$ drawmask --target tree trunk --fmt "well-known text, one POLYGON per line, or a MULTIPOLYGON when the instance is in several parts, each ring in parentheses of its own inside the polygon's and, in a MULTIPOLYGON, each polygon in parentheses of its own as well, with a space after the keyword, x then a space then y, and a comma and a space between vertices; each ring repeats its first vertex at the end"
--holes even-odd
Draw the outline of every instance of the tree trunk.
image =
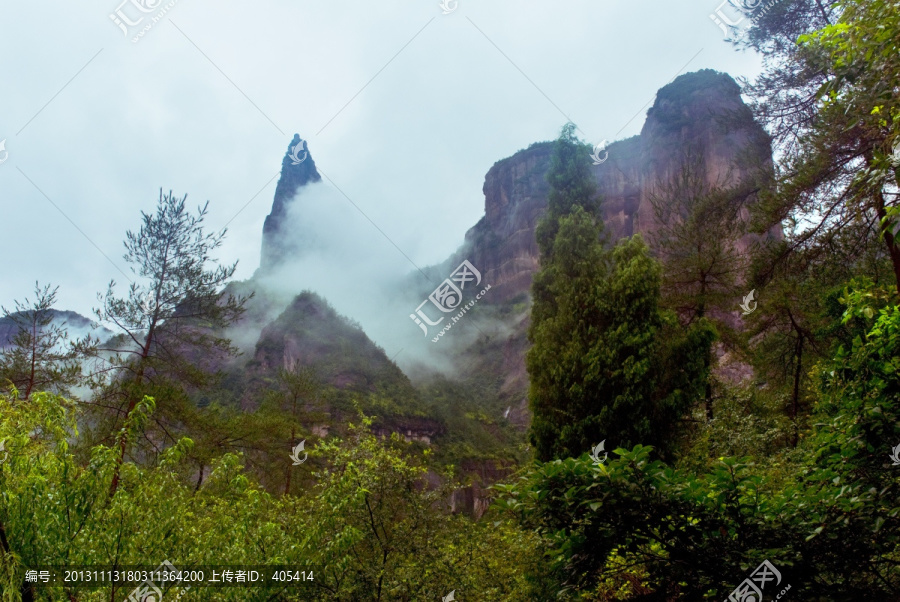
POLYGON ((117 490, 119 483, 121 466, 124 462, 124 458, 127 444, 127 434, 124 430, 130 416, 137 404, 136 397, 132 396, 125 417, 123 424, 123 430, 118 439, 119 453, 117 457, 109 493, 110 498, 114 496, 117 490))
MULTIPOLYGON (((0 521, 0 550, 5 558, 11 556, 11 551, 3 523, 0 521)), ((31 584, 23 580, 20 592, 22 602, 34 602, 35 600, 33 588, 31 584)))
POLYGON ((29 377, 24 398, 28 400, 34 387, 36 378, 37 346, 37 340, 38 330, 35 316, 32 314, 31 355, 31 361, 29 377))
MULTIPOLYGON (((139 388, 143 381, 147 359, 150 354, 150 350, 155 340, 156 329, 159 324, 159 301, 163 284, 168 278, 168 253, 171 240, 166 242, 166 248, 162 259, 163 263, 155 288, 155 306, 150 321, 139 361, 139 366, 137 374, 134 380, 135 385, 139 388)), ((119 485, 120 469, 124 461, 127 443, 127 432, 123 432, 119 441, 119 450, 109 495, 113 497, 119 485)), ((124 422, 126 424, 138 402, 137 393, 131 398, 124 422)))
POLYGON ((792 446, 796 448, 798 444, 799 434, 799 430, 797 422, 797 418, 799 401, 799 391, 802 368, 802 359, 804 338, 802 333, 798 332, 798 339, 795 352, 796 362, 792 399, 792 404, 791 415, 793 426, 793 431, 792 446))
MULTIPOLYGON (((114 496, 117 490, 119 483, 121 466, 124 462, 127 444, 127 431, 124 430, 127 423, 138 402, 137 392, 131 395, 123 424, 123 432, 120 434, 118 443, 119 447, 119 453, 117 457, 109 494, 110 498, 114 496)), ((141 364, 138 373, 135 378, 135 384, 139 387, 143 380, 144 370, 144 362, 149 354, 150 340, 149 336, 152 336, 152 324, 151 331, 148 335, 148 339, 140 360, 141 364)))
MULTIPOLYGON (((706 353, 705 362, 706 379, 705 394, 705 407, 706 417, 708 422, 713 419, 713 394, 711 378, 711 349, 706 353)), ((701 286, 700 301, 697 308, 696 318, 701 319, 705 316, 705 296, 707 287, 705 274, 702 274, 700 281, 701 286)))
POLYGON ((200 462, 199 474, 197 482, 195 488, 195 492, 199 491, 203 481, 205 466, 204 462, 200 462))
MULTIPOLYGON (((289 494, 291 481, 292 466, 289 466, 287 472, 286 482, 284 494, 287 495, 289 494)), ((295 440, 295 429, 292 425, 290 447, 293 453, 294 442, 295 440)))

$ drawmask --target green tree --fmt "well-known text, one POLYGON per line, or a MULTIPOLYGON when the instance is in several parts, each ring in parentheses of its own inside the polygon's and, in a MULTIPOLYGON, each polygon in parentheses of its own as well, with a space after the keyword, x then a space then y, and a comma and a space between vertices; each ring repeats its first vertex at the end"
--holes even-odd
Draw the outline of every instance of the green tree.
POLYGON ((529 398, 533 416, 530 438, 539 459, 577 455, 606 439, 623 444, 642 442, 664 444, 702 388, 707 374, 702 355, 708 351, 713 334, 708 322, 700 321, 688 331, 680 330, 673 316, 659 310, 661 269, 638 235, 609 250, 602 244, 602 222, 584 207, 598 212, 586 166, 587 147, 576 142, 570 126, 558 141, 549 180, 551 184, 551 205, 537 232, 543 262, 533 284, 534 303, 528 339, 534 344, 525 357, 530 379, 529 398), (545 240, 552 233, 552 247, 545 240))
POLYGON ((884 260, 884 253, 877 241, 864 232, 868 228, 860 226, 837 231, 828 244, 829 252, 827 257, 817 252, 799 251, 772 269, 767 266, 763 269, 770 270, 770 279, 764 290, 764 300, 755 312, 745 319, 748 328, 743 334, 757 380, 766 383, 767 389, 784 399, 782 411, 791 420, 793 432, 790 443, 796 446, 810 414, 814 397, 811 373, 817 363, 831 358, 837 345, 850 343, 856 334, 864 334, 857 328, 851 328, 840 321, 845 308, 838 301, 844 286, 855 277, 871 276, 878 282, 891 282, 890 266, 884 260))
MULTIPOLYGON (((83 421, 82 407, 56 395, 37 391, 26 404, 0 394, 0 507, 0 601, 47 600, 51 602, 101 602, 124 599, 134 587, 79 588, 67 585, 36 589, 25 582, 25 569, 41 566, 157 566, 166 559, 181 570, 218 565, 289 565, 313 573, 313 580, 279 587, 193 588, 181 599, 206 602, 272 602, 440 599, 454 588, 461 597, 482 600, 545 599, 538 537, 511 524, 497 524, 452 514, 447 506, 454 488, 448 479, 433 487, 426 463, 429 453, 395 436, 387 440, 373 435, 367 418, 343 440, 334 438, 309 450, 322 465, 311 488, 296 495, 273 496, 261 489, 245 471, 242 453, 227 453, 213 459, 210 475, 198 487, 193 481, 192 440, 183 438, 152 461, 117 463, 118 449, 101 445, 91 448, 88 462, 80 462, 68 443, 78 438, 77 424, 83 421), (117 472, 121 483, 114 497, 108 497, 108 483, 117 472)), ((147 397, 137 404, 123 435, 131 442, 154 411, 155 401, 147 397)), ((168 586, 163 595, 180 593, 168 586)))
MULTIPOLYGON (((863 332, 815 368, 816 395, 815 420, 810 432, 795 449, 755 456, 723 457, 697 472, 682 463, 673 466, 652 458, 652 449, 638 445, 631 449, 617 448, 608 462, 599 465, 586 455, 538 464, 515 484, 501 487, 501 503, 524 526, 535 530, 543 538, 562 599, 618 585, 628 590, 626 599, 724 599, 754 567, 766 559, 780 569, 791 596, 806 600, 896 599, 900 591, 900 571, 895 560, 900 546, 900 523, 896 506, 900 477, 889 459, 900 438, 900 312, 891 290, 862 283, 843 292, 844 323, 863 332)), ((739 421, 734 423, 741 431, 730 436, 739 442, 748 434, 739 421)), ((767 449, 758 442, 744 441, 745 450, 767 449)), ((767 428, 763 425, 751 425, 752 432, 767 428)))
MULTIPOLYGON (((541 270, 535 274, 532 289, 534 299, 528 337, 533 346, 526 354, 526 364, 530 376, 529 401, 533 415, 530 436, 539 458, 547 459, 560 452, 558 443, 562 429, 568 424, 579 422, 586 417, 587 408, 582 407, 578 413, 569 408, 568 386, 572 376, 553 371, 543 360, 545 355, 554 355, 566 346, 571 348, 570 354, 576 358, 584 355, 590 324, 586 323, 588 299, 593 298, 595 283, 606 277, 610 262, 602 241, 603 224, 597 217, 596 187, 590 174, 587 148, 576 138, 574 124, 566 124, 555 144, 547 179, 550 186, 547 212, 537 225, 536 238, 540 254, 541 270), (568 329, 573 322, 584 327, 578 338, 568 329), (578 304, 577 309, 585 315, 571 314, 570 302, 578 304)), ((584 445, 579 438, 568 443, 574 445, 584 445)), ((585 401, 580 400, 572 405, 583 405, 585 401)))
POLYGON ((834 347, 847 336, 846 327, 840 325, 835 292, 854 277, 866 276, 900 290, 900 248, 896 239, 897 177, 890 146, 897 144, 900 103, 897 92, 897 40, 900 33, 895 7, 885 2, 813 2, 799 1, 778 3, 757 21, 749 40, 766 55, 767 72, 746 90, 756 98, 756 115, 767 122, 781 156, 774 188, 764 192, 759 216, 761 227, 782 222, 786 227, 786 241, 772 241, 754 258, 753 281, 765 287, 766 303, 749 320, 757 373, 790 396, 786 410, 794 423, 793 442, 796 446, 811 397, 809 371, 815 363, 829 357, 834 347))
POLYGON ((747 20, 742 25, 751 24, 748 35, 734 41, 736 45, 750 47, 762 56, 763 72, 752 83, 746 82, 745 91, 751 99, 753 111, 759 121, 767 126, 777 149, 785 153, 794 153, 815 126, 818 90, 828 77, 826 72, 811 66, 807 49, 802 48, 796 43, 799 37, 837 22, 842 10, 840 0, 783 0, 776 2, 743 2, 745 6, 755 4, 752 9, 743 11, 747 20))
MULTIPOLYGON (((288 449, 293 450, 298 442, 298 430, 302 429, 304 414, 312 415, 312 411, 318 404, 318 398, 322 385, 314 369, 310 367, 300 367, 296 365, 290 370, 280 369, 277 378, 280 388, 272 393, 277 409, 287 413, 290 433, 288 449)), ((293 472, 293 465, 286 465, 285 470, 285 495, 291 491, 291 476, 293 472)), ((318 415, 321 419, 326 416, 319 411, 318 415)))
POLYGON ((523 567, 538 576, 536 588, 540 591, 540 554, 535 536, 506 524, 474 520, 450 513, 448 506, 454 487, 451 475, 445 472, 438 485, 429 485, 427 462, 431 450, 418 451, 396 434, 382 441, 370 432, 371 419, 365 418, 360 426, 351 425, 347 439, 325 441, 315 447, 315 455, 327 461, 327 467, 317 473, 318 481, 304 510, 312 519, 299 536, 312 555, 310 564, 322 567, 316 586, 324 600, 390 600, 403 601, 440 599, 453 589, 463 599, 494 600, 527 599, 535 589, 527 581, 523 567))
POLYGON ((554 298, 553 310, 535 305, 530 335, 533 345, 525 357, 531 380, 529 392, 533 414, 532 441, 540 459, 578 455, 604 439, 631 445, 639 441, 652 442, 667 450, 678 422, 703 392, 708 369, 706 358, 714 333, 707 321, 700 321, 685 332, 672 315, 659 310, 660 267, 638 236, 621 242, 610 252, 604 249, 591 219, 577 207, 572 215, 561 218, 552 265, 545 267, 536 279, 554 298))
POLYGON ((687 146, 682 148, 676 163, 675 174, 671 180, 658 183, 650 193, 649 199, 656 221, 650 242, 655 253, 665 267, 662 280, 663 302, 688 323, 707 316, 711 309, 724 309, 732 303, 737 285, 745 272, 746 262, 738 250, 737 241, 746 233, 742 227, 741 203, 719 183, 709 183, 705 160, 697 149, 687 146))
MULTIPOLYGON (((559 227, 559 220, 579 207, 595 218, 599 218, 600 206, 596 185, 591 173, 589 156, 591 148, 577 139, 575 134, 576 128, 574 124, 568 122, 563 128, 560 136, 554 145, 550 168, 547 175, 547 180, 550 186, 547 211, 536 227, 536 240, 540 252, 542 264, 550 260, 554 250, 554 243, 559 227)), ((602 232, 602 221, 597 221, 598 232, 602 232)))
MULTIPOLYGON (((26 568, 41 566, 99 566, 115 568, 125 565, 156 566, 168 558, 179 569, 220 564, 309 563, 286 533, 303 516, 295 512, 295 503, 281 503, 261 491, 244 474, 239 454, 227 454, 214 460, 212 473, 199 489, 186 478, 190 467, 185 461, 193 442, 183 438, 153 461, 141 466, 128 462, 118 464, 118 449, 100 445, 91 449, 88 463, 80 463, 68 444, 78 437, 77 424, 84 418, 76 404, 55 395, 37 392, 27 404, 11 404, 8 397, 0 395, 0 440, 5 446, 0 469, 0 590, 3 602, 38 600, 100 602, 125 597, 133 587, 100 590, 61 586, 34 591, 23 579, 26 568), (120 485, 115 496, 108 497, 109 481, 119 473, 120 485)), ((250 589, 196 592, 184 599, 228 601, 263 600, 296 600, 300 597, 250 589)), ((136 405, 122 435, 132 442, 151 415, 156 404, 147 397, 136 405)))
MULTIPOLYGON (((665 267, 661 283, 663 304, 676 312, 681 321, 689 325, 710 315, 716 316, 715 323, 719 332, 731 332, 730 320, 721 318, 736 297, 737 287, 744 277, 747 262, 737 246, 746 229, 742 215, 743 204, 737 191, 727 189, 718 182, 710 183, 705 161, 700 151, 689 145, 682 149, 676 163, 675 174, 670 180, 657 183, 648 197, 656 219, 651 241, 656 255, 665 267)), ((705 409, 707 420, 713 419, 713 383, 710 377, 705 386, 705 409)), ((712 349, 704 359, 707 372, 712 364, 712 349)), ((736 337, 724 337, 729 343, 736 337)))
POLYGON ((209 475, 209 470, 223 455, 240 453, 249 473, 268 491, 273 492, 283 487, 283 480, 277 476, 288 462, 285 444, 286 421, 283 414, 261 408, 254 412, 246 412, 232 405, 215 401, 201 408, 196 408, 184 415, 183 430, 189 434, 194 443, 186 459, 194 466, 195 489, 199 490, 209 475))
POLYGON ((843 159, 859 169, 843 187, 846 203, 859 206, 858 211, 874 214, 878 220, 873 226, 883 241, 893 267, 896 289, 900 295, 900 242, 897 238, 896 223, 900 212, 896 191, 900 181, 900 108, 900 16, 894 3, 883 0, 848 0, 841 3, 842 11, 839 22, 800 38, 801 44, 815 56, 826 52, 827 62, 816 64, 829 76, 819 89, 821 122, 825 131, 811 145, 821 152, 822 147, 815 143, 832 144, 827 153, 832 156, 843 151, 843 159))
MULTIPOLYGON (((542 264, 542 270, 535 275, 533 287, 535 297, 528 340, 534 345, 526 354, 526 365, 530 376, 529 401, 533 415, 530 436, 538 457, 545 459, 568 452, 571 446, 581 446, 576 455, 584 448, 584 437, 596 434, 578 432, 563 443, 562 430, 588 418, 593 410, 591 399, 572 391, 583 379, 583 361, 599 334, 593 325, 597 320, 595 308, 588 303, 596 297, 597 283, 606 278, 609 260, 598 237, 598 229, 593 220, 580 207, 570 216, 561 218, 555 246, 557 261, 542 264)), ((605 438, 601 436, 596 443, 605 438)))
POLYGON ((76 346, 69 340, 65 323, 58 323, 53 307, 56 302, 58 287, 51 289, 49 285, 42 287, 35 282, 35 299, 30 303, 27 298, 22 302, 16 301, 13 312, 2 307, 4 318, 13 332, 7 345, 0 345, 0 382, 11 383, 22 394, 24 399, 28 399, 34 391, 51 390, 64 394, 80 381, 81 369, 76 346))
MULTIPOLYGON (((221 290, 234 273, 237 264, 219 266, 211 254, 222 245, 225 231, 210 234, 203 231, 203 222, 208 212, 208 202, 192 216, 185 206, 186 196, 179 198, 161 191, 155 214, 142 213, 142 224, 139 232, 127 231, 124 260, 131 266, 132 273, 146 284, 132 283, 124 297, 115 295, 115 282, 111 282, 105 295, 101 297, 102 307, 95 310, 100 321, 110 325, 122 335, 112 339, 109 347, 95 347, 94 354, 107 362, 114 379, 95 403, 99 406, 114 406, 117 420, 128 422, 136 406, 145 394, 151 394, 166 401, 160 412, 164 417, 174 411, 189 412, 186 391, 209 384, 216 363, 237 352, 228 339, 217 334, 241 315, 247 297, 223 296, 221 290), (180 400, 183 408, 174 406, 180 400)), ((125 440, 120 434, 117 438, 118 464, 123 462, 126 452, 125 440)), ((111 493, 115 492, 119 479, 116 471, 111 484, 111 493)), ((112 432, 120 430, 113 425, 112 432)))
MULTIPOLYGON (((898 82, 897 41, 900 29, 894 4, 876 0, 782 3, 808 6, 814 18, 801 28, 792 18, 778 23, 778 15, 767 15, 754 34, 763 48, 771 48, 771 71, 747 91, 757 97, 757 114, 771 126, 781 158, 773 191, 764 193, 760 220, 762 227, 790 219, 793 226, 786 245, 774 245, 761 265, 768 267, 760 273, 764 279, 795 252, 816 253, 827 258, 832 239, 842 230, 863 224, 865 236, 880 241, 885 259, 891 267, 895 287, 900 293, 900 247, 893 231, 897 209, 897 174, 892 162, 892 149, 900 139, 898 82)), ((778 14, 786 12, 791 6, 778 7, 778 14)))

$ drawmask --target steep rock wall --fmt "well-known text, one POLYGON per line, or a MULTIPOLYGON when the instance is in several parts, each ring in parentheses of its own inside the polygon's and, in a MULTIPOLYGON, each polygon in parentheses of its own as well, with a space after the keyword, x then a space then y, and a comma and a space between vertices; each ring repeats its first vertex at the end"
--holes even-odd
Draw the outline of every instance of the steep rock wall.
MULTIPOLYGON (((639 233, 650 239, 657 226, 651 198, 664 183, 671 181, 681 168, 685 151, 689 149, 701 158, 707 184, 735 190, 734 203, 741 203, 740 216, 749 220, 749 207, 755 200, 754 181, 771 166, 771 148, 769 138, 741 99, 739 87, 729 75, 708 70, 681 76, 660 90, 639 136, 615 142, 609 146, 607 160, 592 168, 602 200, 602 209, 607 232, 612 240, 639 233)), ((466 234, 466 244, 448 263, 468 257, 493 285, 490 303, 507 302, 529 291, 532 278, 539 265, 534 233, 538 221, 546 210, 549 187, 545 179, 549 169, 553 142, 535 144, 497 163, 488 171, 483 189, 485 197, 485 216, 466 234)), ((745 251, 756 237, 749 235, 734 243, 745 251)), ((766 236, 781 237, 780 231, 771 231, 766 236)))

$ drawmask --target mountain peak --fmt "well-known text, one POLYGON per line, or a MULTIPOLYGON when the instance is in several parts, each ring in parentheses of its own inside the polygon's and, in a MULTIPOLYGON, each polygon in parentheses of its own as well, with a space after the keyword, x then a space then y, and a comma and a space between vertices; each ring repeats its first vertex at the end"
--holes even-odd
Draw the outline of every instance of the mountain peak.
POLYGON ((281 228, 286 220, 287 207, 304 186, 321 181, 321 177, 309 150, 307 141, 295 133, 283 158, 280 178, 277 185, 271 212, 267 217, 264 224, 260 269, 272 268, 281 261, 283 251, 279 240, 284 233, 281 228))
MULTIPOLYGON (((749 220, 749 205, 757 200, 755 195, 739 191, 771 163, 772 152, 769 137, 741 98, 741 89, 730 75, 708 69, 681 75, 659 90, 639 135, 612 142, 608 148, 608 160, 591 166, 601 199, 606 234, 615 240, 639 233, 649 240, 659 227, 651 200, 655 187, 670 180, 680 170, 687 148, 702 158, 702 176, 710 185, 734 191, 734 203, 743 205, 741 218, 749 220)), ((489 304, 525 297, 530 291, 533 275, 541 267, 534 233, 538 222, 546 211, 549 186, 546 177, 552 163, 553 141, 535 144, 495 164, 484 179, 485 215, 466 235, 466 244, 448 263, 468 258, 493 286, 489 304)), ((755 238, 749 235, 734 243, 744 253, 755 238)), ((763 236, 779 238, 782 234, 777 226, 763 236)))

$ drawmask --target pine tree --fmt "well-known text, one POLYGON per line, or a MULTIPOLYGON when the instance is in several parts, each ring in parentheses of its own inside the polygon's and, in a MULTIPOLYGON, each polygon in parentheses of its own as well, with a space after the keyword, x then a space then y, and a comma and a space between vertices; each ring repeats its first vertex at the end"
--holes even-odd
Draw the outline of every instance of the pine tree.
POLYGON ((779 3, 751 30, 750 42, 765 53, 766 73, 745 91, 755 98, 754 109, 758 118, 768 125, 781 158, 775 191, 763 195, 761 228, 788 221, 794 226, 786 245, 775 245, 760 265, 768 267, 757 275, 762 282, 771 277, 777 265, 789 261, 793 254, 815 252, 827 260, 831 242, 839 231, 864 223, 864 235, 880 241, 892 269, 896 291, 900 292, 900 246, 895 228, 900 211, 897 206, 896 186, 900 180, 892 149, 900 145, 900 113, 898 41, 900 26, 895 3, 879 0, 854 0, 847 2, 799 0, 779 3))
POLYGON ((736 287, 746 268, 745 262, 735 245, 744 232, 741 226, 740 201, 719 184, 708 182, 705 161, 697 149, 685 146, 679 159, 675 174, 671 181, 660 183, 648 195, 656 220, 656 226, 649 241, 656 255, 665 266, 662 283, 663 294, 667 307, 675 310, 688 324, 706 316, 711 309, 721 309, 733 303, 736 287))
MULTIPOLYGON (((127 231, 124 258, 137 278, 147 284, 132 283, 124 297, 115 295, 115 282, 111 282, 105 295, 101 297, 102 307, 94 311, 100 320, 121 332, 107 347, 94 347, 96 358, 107 361, 114 375, 113 383, 102 392, 96 404, 115 407, 123 423, 128 425, 134 411, 145 395, 165 397, 166 403, 158 404, 157 423, 168 414, 175 413, 173 422, 179 422, 177 403, 186 404, 187 391, 208 384, 213 373, 208 366, 237 352, 228 339, 217 334, 241 315, 247 297, 222 296, 222 289, 235 272, 236 264, 220 267, 211 255, 222 243, 226 231, 209 234, 202 231, 209 204, 199 207, 195 217, 185 206, 186 196, 179 198, 161 191, 155 214, 142 213, 142 225, 138 232, 127 231)), ((120 429, 114 427, 119 466, 123 462, 127 443, 120 429)), ((119 476, 117 470, 112 480, 111 493, 116 491, 119 476)), ((188 406, 179 410, 183 415, 191 412, 188 406)))
POLYGON ((701 319, 687 332, 678 326, 674 316, 659 309, 661 270, 639 235, 623 241, 611 250, 604 245, 602 222, 596 217, 599 207, 587 165, 588 149, 574 138, 572 127, 567 127, 558 141, 548 179, 551 183, 550 206, 537 231, 542 263, 533 283, 534 302, 528 339, 534 344, 525 357, 530 379, 529 399, 533 416, 530 438, 539 459, 581 455, 604 439, 614 446, 628 446, 638 443, 654 444, 665 449, 678 420, 702 393, 708 369, 704 359, 714 334, 706 321, 701 319))
MULTIPOLYGON (((595 218, 599 218, 600 204, 595 183, 591 174, 589 158, 589 147, 577 139, 574 124, 568 123, 563 129, 555 145, 547 178, 550 188, 547 213, 536 227, 536 240, 540 253, 542 263, 550 259, 559 225, 559 219, 573 211, 576 207, 580 207, 595 218)), ((597 227, 602 234, 602 221, 597 221, 597 227)))
POLYGON ((65 324, 55 320, 56 315, 53 309, 57 296, 58 287, 51 289, 49 285, 42 287, 35 282, 35 298, 32 303, 27 299, 15 302, 15 310, 2 309, 5 319, 12 327, 14 334, 10 337, 8 345, 0 347, 0 384, 12 384, 26 400, 36 391, 52 391, 59 394, 68 394, 71 387, 79 382, 81 375, 77 349, 68 338, 68 332, 65 324))
MULTIPOLYGON (((673 178, 656 184, 648 197, 656 219, 651 244, 665 267, 662 283, 663 304, 676 312, 681 321, 689 325, 707 317, 712 310, 719 310, 715 321, 720 332, 729 331, 728 321, 720 319, 736 297, 737 286, 746 270, 746 262, 737 248, 737 242, 745 232, 741 211, 746 191, 729 190, 719 182, 710 183, 704 157, 698 149, 687 144, 681 151, 673 178)), ((704 403, 707 420, 713 420, 713 382, 706 382, 704 403)), ((712 363, 712 352, 705 359, 708 370, 712 363)))

